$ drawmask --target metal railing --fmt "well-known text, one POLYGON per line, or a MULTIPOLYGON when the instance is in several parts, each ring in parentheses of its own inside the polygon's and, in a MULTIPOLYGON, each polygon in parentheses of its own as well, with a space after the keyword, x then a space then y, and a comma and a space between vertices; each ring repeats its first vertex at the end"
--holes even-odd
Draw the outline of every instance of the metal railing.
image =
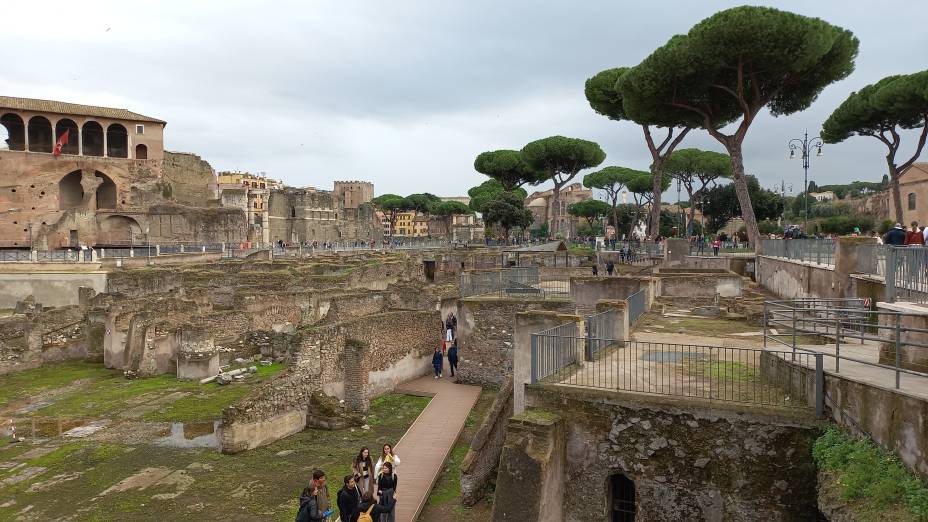
POLYGON ((724 254, 753 254, 754 250, 750 243, 744 242, 735 243, 730 241, 721 243, 718 254, 715 253, 710 241, 706 241, 705 243, 691 242, 689 248, 689 256, 708 257, 724 254))
POLYGON ((822 265, 834 265, 835 253, 835 241, 831 239, 763 239, 762 244, 762 255, 776 257, 822 265))
POLYGON ((597 313, 587 317, 585 321, 586 339, 586 351, 585 356, 588 360, 601 350, 613 342, 620 314, 618 310, 613 309, 597 313))
POLYGON ((909 326, 923 323, 926 316, 885 310, 870 310, 864 299, 825 299, 809 298, 780 301, 765 301, 764 306, 764 345, 775 343, 791 348, 794 352, 821 353, 831 362, 834 372, 840 374, 843 361, 886 370, 886 372, 868 372, 869 378, 877 380, 882 385, 900 388, 902 374, 924 378, 928 376, 928 342, 922 341, 927 338, 928 329, 909 326), (824 342, 822 350, 813 347, 824 342))
POLYGON ((889 247, 886 251, 885 270, 886 298, 888 302, 903 301, 923 303, 928 302, 928 247, 906 246, 904 247, 889 247))
POLYGON ((889 250, 893 247, 889 245, 877 244, 864 244, 856 246, 857 252, 857 265, 854 272, 866 274, 877 277, 885 278, 886 274, 886 263, 889 250))
POLYGON ((459 288, 461 297, 494 294, 499 298, 514 297, 524 297, 545 299, 554 298, 565 298, 569 296, 570 290, 570 281, 568 275, 541 275, 538 267, 528 266, 485 271, 466 271, 461 273, 459 288))
POLYGON ((0 262, 10 262, 31 261, 32 259, 30 251, 26 250, 0 250, 0 262))
POLYGON ((640 289, 640 290, 631 295, 626 299, 628 310, 628 317, 629 325, 633 325, 645 312, 647 308, 647 289, 640 289))
POLYGON ((820 416, 824 409, 824 382, 822 354, 799 352, 631 341, 627 342, 608 339, 591 339, 576 335, 577 323, 568 324, 531 335, 531 382, 594 388, 715 401, 741 403, 765 406, 806 409, 813 407, 820 416), (588 348, 591 341, 599 347, 595 352, 588 348))

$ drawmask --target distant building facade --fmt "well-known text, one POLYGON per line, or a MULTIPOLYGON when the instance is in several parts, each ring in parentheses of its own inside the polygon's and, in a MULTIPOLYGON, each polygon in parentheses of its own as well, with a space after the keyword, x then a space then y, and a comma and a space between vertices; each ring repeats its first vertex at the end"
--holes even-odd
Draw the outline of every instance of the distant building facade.
POLYGON ((819 202, 833 201, 833 200, 837 199, 835 193, 832 191, 825 191, 821 192, 809 192, 809 196, 814 198, 819 202))
POLYGON ((166 241, 240 241, 245 235, 244 215, 232 211, 209 209, 214 172, 209 164, 192 154, 167 152, 164 148, 165 121, 126 110, 56 101, 0 96, 0 248, 51 249, 84 245, 134 245, 166 241))
POLYGON ((576 236, 577 226, 586 220, 571 216, 567 211, 568 206, 577 202, 593 198, 593 190, 584 187, 581 183, 573 183, 562 188, 559 197, 559 212, 554 212, 553 190, 532 193, 525 200, 526 208, 530 210, 535 218, 532 228, 539 228, 543 223, 547 223, 550 236, 568 238, 576 236))
MULTIPOLYGON (((923 224, 928 224, 928 162, 915 163, 903 175, 900 179, 900 186, 903 220, 903 225, 908 226, 913 220, 923 224)), ((889 214, 886 218, 895 220, 896 210, 896 205, 889 190, 887 192, 889 214)))
POLYGON ((370 202, 373 196, 373 183, 361 181, 334 181, 334 191, 317 190, 313 187, 300 188, 286 187, 271 190, 269 195, 268 214, 269 237, 272 242, 280 240, 291 243, 302 243, 334 241, 377 240, 383 236, 380 222, 376 219, 373 206, 370 202))

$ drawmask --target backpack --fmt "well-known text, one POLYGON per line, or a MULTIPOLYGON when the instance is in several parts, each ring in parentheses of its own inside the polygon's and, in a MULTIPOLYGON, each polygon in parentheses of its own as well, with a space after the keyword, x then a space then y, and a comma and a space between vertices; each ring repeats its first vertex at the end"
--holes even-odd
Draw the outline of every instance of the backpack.
POLYGON ((358 517, 357 522, 373 522, 373 519, 370 513, 372 511, 376 504, 372 503, 371 504, 366 512, 361 512, 358 517))

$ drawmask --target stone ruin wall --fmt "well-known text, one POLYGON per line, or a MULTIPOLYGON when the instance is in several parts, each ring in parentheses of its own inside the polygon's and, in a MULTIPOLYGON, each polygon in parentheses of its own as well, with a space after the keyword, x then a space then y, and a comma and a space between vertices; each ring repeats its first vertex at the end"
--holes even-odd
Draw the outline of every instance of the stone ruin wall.
POLYGON ((312 395, 319 391, 345 399, 347 403, 364 407, 370 399, 388 392, 398 383, 428 373, 431 356, 440 334, 428 326, 439 321, 439 312, 409 311, 395 311, 362 317, 334 324, 303 329, 299 333, 299 346, 290 358, 290 368, 224 411, 221 429, 221 447, 223 452, 234 453, 257 447, 287 436, 305 428, 312 395), (346 365, 346 361, 359 361, 360 365, 346 365), (351 386, 361 381, 362 386, 351 386))
POLYGON ((459 372, 459 380, 465 383, 497 387, 502 385, 506 376, 512 374, 513 362, 513 334, 516 314, 523 311, 538 310, 575 313, 575 304, 570 300, 508 299, 471 297, 458 300, 457 310, 459 356, 461 360, 459 372))
POLYGON ((702 403, 671 402, 630 394, 614 397, 587 390, 558 389, 536 386, 526 392, 533 409, 510 421, 494 508, 495 520, 521 520, 545 500, 563 505, 563 520, 609 521, 609 476, 618 472, 635 482, 638 519, 651 521, 708 520, 754 521, 759 520, 816 521, 816 469, 810 451, 819 429, 812 418, 778 416, 760 411, 753 413, 716 407, 710 411, 702 403), (551 455, 564 455, 562 462, 539 460, 540 449, 553 444, 551 455), (519 479, 528 476, 529 469, 552 471, 545 481, 519 479), (522 488, 512 488, 513 483, 521 483, 522 488))

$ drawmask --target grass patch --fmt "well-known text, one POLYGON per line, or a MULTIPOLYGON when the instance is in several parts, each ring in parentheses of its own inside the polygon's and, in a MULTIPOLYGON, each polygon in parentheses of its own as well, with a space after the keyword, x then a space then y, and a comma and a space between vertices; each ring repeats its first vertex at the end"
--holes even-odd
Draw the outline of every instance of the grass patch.
POLYGON ((100 379, 109 377, 114 372, 106 369, 97 363, 73 362, 45 365, 39 368, 5 375, 0 378, 0 403, 9 402, 13 399, 27 397, 49 389, 66 386, 80 379, 100 379))
MULTIPOLYGON (((351 462, 361 446, 368 446, 376 456, 382 443, 396 443, 428 402, 427 398, 398 395, 389 395, 373 402, 370 412, 384 421, 369 430, 352 429, 332 430, 307 429, 268 445, 235 455, 224 455, 212 449, 183 449, 140 444, 101 443, 93 440, 67 441, 54 438, 51 442, 64 444, 51 453, 29 461, 26 465, 48 467, 43 474, 0 489, 0 496, 17 502, 12 507, 0 509, 0 520, 13 520, 24 506, 33 505, 30 515, 37 520, 127 520, 150 521, 179 520, 293 520, 297 510, 299 493, 308 481, 312 470, 317 467, 326 470, 333 509, 343 474, 347 474, 351 462), (101 497, 103 491, 126 478, 136 475, 145 468, 181 470, 193 480, 182 493, 177 485, 163 484, 140 490, 112 491, 101 497), (31 485, 52 479, 56 474, 81 472, 79 477, 29 492, 31 485), (158 494, 181 493, 175 498, 153 498, 158 494)), ((13 462, 13 450, 30 449, 50 442, 28 441, 14 448, 0 447, 0 462, 13 462)), ((232 384, 221 389, 230 389, 241 385, 232 384)))
POLYGON ((0 401, 9 400, 69 385, 78 379, 88 379, 87 384, 79 389, 65 391, 55 398, 53 403, 34 411, 31 415, 39 417, 89 417, 110 416, 140 406, 147 405, 171 393, 180 392, 186 395, 174 401, 166 401, 162 408, 145 414, 145 420, 178 422, 219 418, 223 409, 248 393, 256 383, 269 379, 283 369, 283 365, 258 366, 256 374, 244 382, 223 386, 212 384, 202 385, 195 381, 178 381, 174 375, 168 374, 143 379, 127 380, 119 371, 102 368, 99 364, 81 363, 62 363, 0 377, 0 401))
MULTIPOLYGON (((371 401, 370 408, 366 419, 369 426, 375 426, 380 425, 387 421, 388 417, 398 414, 408 414, 414 411, 420 412, 426 407, 431 398, 425 397, 396 394, 387 394, 371 401)), ((370 450, 374 454, 374 448, 370 450)))
POLYGON ((902 507, 911 520, 922 522, 928 521, 928 487, 907 468, 896 456, 877 447, 872 441, 857 439, 849 436, 836 427, 830 426, 826 431, 813 445, 813 457, 820 468, 832 474, 835 479, 835 484, 842 498, 852 502, 862 520, 901 520, 894 515, 887 519, 887 513, 902 507))

